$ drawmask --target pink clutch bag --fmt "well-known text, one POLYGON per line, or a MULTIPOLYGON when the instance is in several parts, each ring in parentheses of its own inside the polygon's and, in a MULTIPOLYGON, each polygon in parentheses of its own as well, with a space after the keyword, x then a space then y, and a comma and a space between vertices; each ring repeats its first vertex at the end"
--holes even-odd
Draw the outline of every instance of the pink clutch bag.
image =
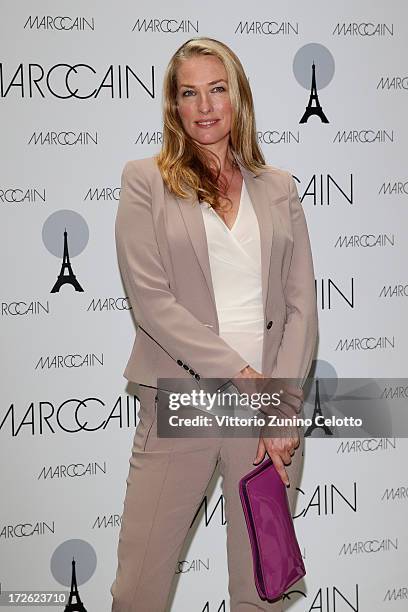
POLYGON ((239 481, 239 492, 248 531, 252 552, 255 583, 259 596, 263 599, 273 600, 281 597, 285 590, 304 576, 306 572, 297 539, 290 510, 286 488, 274 466, 272 460, 268 457, 258 466, 239 481))

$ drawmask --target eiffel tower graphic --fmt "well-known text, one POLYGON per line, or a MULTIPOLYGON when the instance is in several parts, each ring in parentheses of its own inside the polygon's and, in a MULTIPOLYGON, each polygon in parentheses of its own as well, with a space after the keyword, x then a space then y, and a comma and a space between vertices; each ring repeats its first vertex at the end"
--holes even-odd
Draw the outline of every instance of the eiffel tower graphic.
POLYGON ((78 590, 76 578, 75 565, 75 561, 73 557, 72 564, 71 589, 70 592, 68 602, 64 609, 64 612, 87 612, 87 611, 82 602, 79 595, 78 590), (76 603, 73 603, 72 601, 75 596, 76 603))
POLYGON ((323 416, 322 413, 320 401, 319 382, 317 378, 315 388, 316 388, 315 395, 315 405, 313 414, 312 419, 312 423, 307 429, 304 435, 305 437, 310 436, 314 429, 323 429, 324 433, 329 436, 333 435, 333 433, 328 426, 324 424, 320 425, 316 425, 316 421, 315 420, 317 416, 323 416))
POLYGON ((51 291, 51 293, 59 292, 62 285, 67 284, 72 284, 76 291, 83 292, 83 289, 79 283, 72 269, 69 257, 67 237, 67 232, 65 227, 64 232, 64 240, 63 259, 62 263, 61 270, 55 283, 51 291), (64 274, 67 269, 68 273, 64 274))
POLYGON ((304 113, 299 123, 306 123, 311 115, 316 115, 319 117, 323 123, 329 123, 328 119, 324 113, 319 101, 317 91, 315 71, 315 64, 313 59, 312 68, 312 79, 311 90, 308 104, 304 113))

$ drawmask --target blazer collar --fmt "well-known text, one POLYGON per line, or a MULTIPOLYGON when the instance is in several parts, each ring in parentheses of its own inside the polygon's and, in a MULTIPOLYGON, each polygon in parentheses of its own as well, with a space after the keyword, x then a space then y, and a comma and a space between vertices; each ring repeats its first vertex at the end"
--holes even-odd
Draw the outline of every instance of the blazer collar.
MULTIPOLYGON (((238 164, 255 212, 258 222, 260 235, 262 291, 264 314, 266 306, 273 234, 273 227, 271 210, 268 204, 268 195, 266 183, 263 179, 261 169, 259 174, 250 171, 237 159, 238 164)), ((199 203, 197 197, 191 196, 187 198, 176 198, 188 233, 193 247, 207 284, 214 307, 217 324, 217 333, 219 333, 218 319, 216 315, 216 301, 212 281, 205 227, 199 203)))

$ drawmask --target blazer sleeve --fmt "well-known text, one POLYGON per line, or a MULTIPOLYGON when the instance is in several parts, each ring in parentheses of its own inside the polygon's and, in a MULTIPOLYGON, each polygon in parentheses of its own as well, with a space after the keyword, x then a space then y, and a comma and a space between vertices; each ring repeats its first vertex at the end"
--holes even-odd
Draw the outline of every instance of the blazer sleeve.
POLYGON ((247 365, 247 361, 218 335, 194 316, 191 312, 178 302, 171 290, 161 257, 156 237, 152 213, 152 196, 149 181, 144 175, 137 159, 126 163, 122 171, 120 199, 115 224, 115 237, 118 260, 124 283, 137 323, 175 360, 185 364, 201 377, 220 377, 231 378, 247 365))
POLYGON ((289 174, 289 195, 290 212, 293 236, 293 250, 287 280, 284 289, 287 316, 280 347, 278 351, 276 362, 271 375, 272 378, 294 378, 299 380, 301 388, 304 385, 313 360, 318 330, 318 321, 313 263, 308 231, 304 213, 293 177, 289 174))

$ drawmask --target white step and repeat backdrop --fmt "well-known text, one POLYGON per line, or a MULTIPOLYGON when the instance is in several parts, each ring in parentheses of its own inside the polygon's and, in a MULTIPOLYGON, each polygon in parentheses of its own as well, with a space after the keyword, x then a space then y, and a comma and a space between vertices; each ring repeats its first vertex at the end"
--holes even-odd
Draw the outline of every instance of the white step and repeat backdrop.
MULTIPOLYGON (((332 377, 405 376, 408 331, 401 321, 408 297, 408 277, 402 261, 408 256, 406 237, 408 216, 407 123, 408 67, 407 63, 408 5, 403 1, 289 2, 172 2, 21 2, 1 1, 0 114, 2 157, 0 174, 1 364, 0 446, 1 450, 0 582, 2 590, 70 590, 74 559, 79 596, 88 612, 110 612, 110 589, 116 570, 116 551, 131 445, 137 420, 137 396, 122 375, 134 340, 134 327, 117 265, 113 235, 122 166, 128 160, 154 155, 161 146, 161 82, 170 55, 188 38, 207 35, 229 44, 241 59, 253 89, 259 142, 268 162, 294 174, 309 226, 315 265, 320 327, 317 370, 332 377), (321 114, 307 114, 314 62, 321 114), (64 257, 64 231, 74 279, 71 284, 58 283, 64 257)), ((406 439, 394 438, 348 440, 306 439, 305 464, 294 521, 308 575, 288 593, 284 604, 294 612, 402 612, 408 607, 406 514, 407 510, 406 439)), ((224 507, 218 474, 196 517, 178 568, 170 609, 177 612, 228 611, 224 507)))

